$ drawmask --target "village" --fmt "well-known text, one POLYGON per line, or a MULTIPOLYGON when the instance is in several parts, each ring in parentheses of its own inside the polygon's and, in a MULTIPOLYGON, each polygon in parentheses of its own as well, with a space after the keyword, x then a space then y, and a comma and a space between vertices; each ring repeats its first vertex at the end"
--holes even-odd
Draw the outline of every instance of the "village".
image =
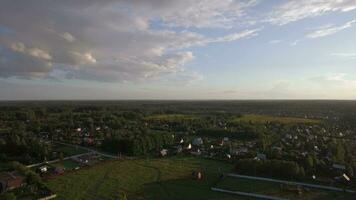
MULTIPOLYGON (((236 117, 229 115, 216 116, 212 115, 170 114, 148 115, 144 117, 139 117, 133 113, 123 113, 121 119, 113 122, 94 121, 98 114, 93 115, 91 119, 77 117, 70 130, 59 124, 49 128, 36 129, 28 119, 20 126, 13 128, 14 136, 2 134, 0 146, 7 154, 2 154, 2 159, 16 160, 2 166, 0 174, 0 190, 3 195, 14 194, 25 197, 33 196, 38 199, 47 198, 56 198, 57 194, 48 188, 47 183, 58 179, 113 163, 147 159, 170 160, 186 158, 200 160, 209 160, 233 166, 232 171, 220 172, 222 177, 235 177, 226 174, 233 172, 240 175, 255 177, 275 178, 282 181, 297 181, 301 184, 308 183, 315 184, 319 187, 332 187, 350 190, 355 187, 354 179, 355 161, 355 129, 338 123, 327 124, 318 118, 277 117, 255 114, 240 115, 236 117), (27 135, 22 133, 24 130, 31 130, 27 135), (41 130, 33 133, 32 130, 41 130)), ((204 170, 193 170, 194 177, 204 177, 204 170)), ((68 119, 64 119, 61 123, 66 123, 68 119)))

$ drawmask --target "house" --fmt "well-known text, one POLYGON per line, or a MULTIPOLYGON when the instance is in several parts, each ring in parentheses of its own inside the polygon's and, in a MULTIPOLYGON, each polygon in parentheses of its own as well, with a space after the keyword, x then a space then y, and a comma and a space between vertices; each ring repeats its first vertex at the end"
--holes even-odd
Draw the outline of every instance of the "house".
POLYGON ((7 172, 0 174, 0 193, 18 188, 24 185, 25 183, 25 177, 20 174, 19 172, 15 171, 11 172, 7 172))
POLYGON ((201 149, 197 149, 196 151, 192 151, 190 152, 191 154, 197 156, 199 156, 203 153, 199 150, 201 149))
POLYGON ((180 153, 184 150, 183 149, 182 145, 179 145, 171 147, 173 148, 175 153, 180 153))
POLYGON ((168 150, 167 149, 163 149, 160 151, 160 155, 163 157, 168 155, 168 150))
POLYGON ((44 165, 40 167, 39 166, 38 171, 41 173, 46 173, 48 171, 48 167, 45 165, 44 165))
POLYGON ((193 145, 198 146, 203 145, 203 141, 202 138, 198 137, 200 138, 195 138, 192 142, 193 145))
POLYGON ((332 166, 332 168, 336 169, 337 170, 341 170, 342 171, 346 169, 345 165, 337 164, 334 163, 332 166))
POLYGON ((64 172, 64 168, 60 167, 56 167, 54 170, 54 173, 57 175, 62 175, 64 172))
POLYGON ((192 144, 191 146, 190 142, 186 148, 188 150, 190 150, 192 148, 192 144))
POLYGON ((192 172, 192 174, 193 178, 197 180, 201 180, 203 177, 203 173, 200 171, 196 171, 192 172))
POLYGON ((344 174, 340 176, 334 177, 334 180, 340 183, 346 184, 350 184, 350 180, 351 180, 344 172, 344 174))
POLYGON ((267 159, 266 155, 261 153, 257 153, 256 159, 261 160, 266 160, 267 159))
POLYGON ((232 155, 243 155, 248 153, 248 148, 244 147, 241 147, 237 149, 231 149, 230 152, 232 155))

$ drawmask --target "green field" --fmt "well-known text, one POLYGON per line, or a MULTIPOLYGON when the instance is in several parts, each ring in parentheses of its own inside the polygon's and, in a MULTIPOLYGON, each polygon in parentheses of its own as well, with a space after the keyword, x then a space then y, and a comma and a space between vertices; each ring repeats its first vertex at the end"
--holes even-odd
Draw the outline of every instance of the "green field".
POLYGON ((331 192, 322 190, 318 190, 310 189, 309 191, 305 191, 303 194, 299 195, 295 192, 291 191, 282 190, 279 183, 273 183, 265 181, 259 181, 237 178, 227 177, 222 181, 217 184, 217 187, 220 188, 235 191, 239 191, 243 192, 254 193, 284 198, 294 200, 317 200, 322 199, 345 200, 350 200, 355 198, 352 194, 347 194, 340 192, 331 192))
POLYGON ((233 122, 244 122, 261 123, 274 122, 284 124, 293 124, 297 123, 302 124, 316 124, 322 122, 319 120, 314 119, 310 119, 291 117, 280 117, 264 115, 249 114, 247 115, 243 115, 242 117, 238 117, 233 119, 233 122))
POLYGON ((55 167, 59 167, 67 169, 73 169, 79 166, 79 163, 76 162, 72 160, 66 160, 52 164, 55 167))
POLYGON ((198 119, 198 117, 193 115, 179 114, 161 114, 157 115, 154 115, 145 117, 145 120, 156 120, 169 121, 186 120, 191 120, 198 119))
POLYGON ((80 170, 74 173, 69 173, 47 182, 47 184, 53 191, 59 195, 59 199, 126 199, 169 199, 216 200, 221 199, 225 200, 237 198, 233 195, 227 195, 211 191, 210 188, 216 181, 218 176, 218 171, 230 171, 233 167, 229 164, 210 160, 191 158, 170 158, 168 159, 156 159, 148 160, 144 159, 134 160, 114 161, 96 165, 90 168, 80 170), (202 169, 206 172, 203 180, 194 180, 191 176, 192 170, 202 169))
POLYGON ((70 156, 80 154, 87 153, 88 151, 84 149, 80 148, 78 148, 62 145, 56 145, 53 149, 54 151, 61 152, 63 153, 65 157, 68 156, 70 156))

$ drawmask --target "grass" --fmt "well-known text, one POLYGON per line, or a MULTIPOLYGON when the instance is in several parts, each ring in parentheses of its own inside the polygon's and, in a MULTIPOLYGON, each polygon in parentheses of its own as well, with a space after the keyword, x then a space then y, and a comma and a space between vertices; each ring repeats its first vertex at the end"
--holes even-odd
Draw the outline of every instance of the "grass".
POLYGON ((261 194, 272 196, 285 198, 293 200, 320 200, 318 199, 349 200, 354 199, 352 195, 344 193, 338 192, 331 192, 323 190, 319 190, 311 189, 307 191, 300 195, 296 194, 295 192, 283 190, 280 189, 280 184, 263 181, 252 180, 237 178, 227 177, 222 181, 218 183, 217 187, 229 190, 245 192, 261 194))
POLYGON ((65 160, 61 162, 59 162, 52 164, 54 167, 61 167, 67 169, 73 169, 79 166, 79 163, 76 162, 72 160, 65 160))
POLYGON ((8 171, 6 170, 10 169, 10 163, 6 162, 0 162, 0 172, 3 171, 8 171))
POLYGON ((161 114, 157 115, 154 115, 145 117, 145 120, 161 120, 170 121, 187 120, 191 120, 198 119, 198 117, 193 115, 179 114, 161 114))
POLYGON ((80 154, 87 153, 88 151, 84 149, 80 148, 78 148, 62 145, 57 145, 52 149, 55 151, 59 152, 63 152, 64 156, 67 157, 65 156, 70 156, 80 154))
POLYGON ((248 114, 246 115, 241 116, 243 117, 238 117, 234 119, 233 118, 233 122, 245 122, 260 123, 275 122, 283 124, 293 124, 297 123, 306 124, 316 124, 321 122, 320 120, 314 119, 310 119, 291 117, 280 117, 264 115, 248 114))
POLYGON ((225 172, 232 169, 232 165, 225 163, 203 159, 191 158, 182 158, 174 157, 176 158, 146 160, 146 159, 115 161, 99 164, 87 169, 83 169, 73 173, 66 174, 55 179, 47 181, 47 185, 58 195, 58 199, 120 199, 171 199, 175 199, 214 200, 221 199, 225 200, 236 199, 235 195, 228 195, 211 191, 210 188, 216 181, 219 174, 218 171, 225 172), (191 176, 192 171, 202 169, 205 171, 203 180, 194 180, 191 176))

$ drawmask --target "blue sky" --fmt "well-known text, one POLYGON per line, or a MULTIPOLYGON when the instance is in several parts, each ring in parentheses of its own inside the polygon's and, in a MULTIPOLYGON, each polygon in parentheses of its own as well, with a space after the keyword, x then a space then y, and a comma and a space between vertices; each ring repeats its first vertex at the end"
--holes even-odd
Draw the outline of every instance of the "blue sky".
POLYGON ((356 2, 352 0, 291 0, 287 1, 277 0, 270 1, 264 0, 194 0, 188 1, 159 0, 79 1, 74 3, 70 1, 52 2, 41 0, 26 2, 15 0, 2 0, 0 4, 0 91, 2 100, 43 99, 356 99, 356 2))

